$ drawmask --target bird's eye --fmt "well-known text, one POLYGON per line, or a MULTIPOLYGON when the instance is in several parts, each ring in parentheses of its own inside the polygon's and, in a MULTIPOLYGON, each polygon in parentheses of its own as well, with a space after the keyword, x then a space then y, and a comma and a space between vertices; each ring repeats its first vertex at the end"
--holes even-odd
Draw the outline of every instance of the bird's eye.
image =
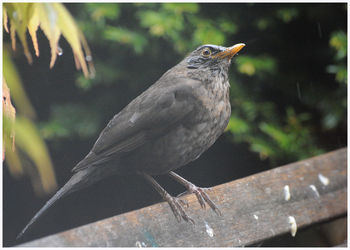
POLYGON ((202 55, 206 57, 210 56, 211 54, 211 50, 208 48, 204 48, 202 52, 202 55))

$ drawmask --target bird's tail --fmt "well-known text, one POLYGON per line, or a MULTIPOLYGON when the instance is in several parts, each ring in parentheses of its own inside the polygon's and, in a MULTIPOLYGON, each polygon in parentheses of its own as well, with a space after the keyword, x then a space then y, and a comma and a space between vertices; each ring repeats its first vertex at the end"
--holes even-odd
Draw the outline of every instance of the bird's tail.
POLYGON ((60 199, 65 196, 82 188, 87 186, 93 183, 87 178, 90 173, 91 173, 91 169, 85 169, 82 171, 80 171, 73 175, 69 181, 60 189, 59 189, 53 197, 48 201, 46 203, 34 216, 24 228, 18 235, 16 238, 16 240, 20 239, 37 220, 55 203, 60 199))

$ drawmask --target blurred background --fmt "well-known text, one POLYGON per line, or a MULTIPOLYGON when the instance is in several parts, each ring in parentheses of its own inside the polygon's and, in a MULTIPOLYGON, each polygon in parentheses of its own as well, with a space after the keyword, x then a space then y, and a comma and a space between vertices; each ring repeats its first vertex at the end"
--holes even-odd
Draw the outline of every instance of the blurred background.
MULTIPOLYGON (((71 176, 71 169, 88 153, 100 132, 114 115, 196 47, 207 43, 228 46, 241 42, 247 45, 234 59, 230 72, 232 115, 227 130, 214 145, 196 161, 176 171, 184 177, 199 186, 213 186, 286 164, 347 146, 347 3, 295 4, 260 4, 134 3, 81 3, 52 6, 49 2, 38 7, 38 17, 43 19, 43 13, 65 17, 67 8, 73 19, 59 23, 55 32, 50 33, 43 20, 34 40, 32 33, 37 24, 33 17, 29 32, 20 25, 22 3, 4 5, 9 20, 3 30, 3 50, 4 76, 9 87, 13 105, 16 109, 15 128, 11 128, 9 119, 4 117, 5 158, 3 172, 3 246, 16 245, 15 237, 58 187, 62 186, 71 176), (67 21, 77 23, 76 40, 68 39, 74 36, 66 33, 75 26, 67 21), (11 26, 17 28, 17 42, 11 39, 11 26), (85 50, 85 62, 80 55, 85 50), (76 70, 76 66, 82 68, 83 72, 76 70), (14 42, 17 50, 12 49, 14 42)), ((161 201, 157 192, 140 177, 129 178, 113 176, 59 202, 36 224, 25 240, 31 240, 149 205, 161 201)), ((261 246, 327 246, 331 244, 326 238, 309 232, 298 231, 297 238, 286 237, 265 243, 261 246)), ((156 177, 171 194, 177 194, 185 190, 167 177, 156 177)))

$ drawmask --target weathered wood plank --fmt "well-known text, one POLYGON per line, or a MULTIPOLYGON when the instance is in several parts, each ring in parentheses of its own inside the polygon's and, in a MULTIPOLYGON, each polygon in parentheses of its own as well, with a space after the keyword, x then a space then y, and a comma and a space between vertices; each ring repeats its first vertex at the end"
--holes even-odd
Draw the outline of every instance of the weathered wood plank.
POLYGON ((338 247, 342 247, 347 248, 347 243, 344 243, 340 245, 335 246, 338 247))
POLYGON ((346 214, 347 210, 347 148, 336 151, 264 172, 214 187, 208 193, 220 207, 224 216, 219 216, 209 209, 202 210, 193 194, 183 198, 191 204, 188 213, 195 221, 195 226, 185 222, 178 223, 165 202, 113 217, 64 232, 20 245, 24 247, 63 246, 102 246, 117 247, 153 246, 172 247, 176 246, 197 247, 223 247, 249 245, 291 231, 294 220, 298 228, 346 214))

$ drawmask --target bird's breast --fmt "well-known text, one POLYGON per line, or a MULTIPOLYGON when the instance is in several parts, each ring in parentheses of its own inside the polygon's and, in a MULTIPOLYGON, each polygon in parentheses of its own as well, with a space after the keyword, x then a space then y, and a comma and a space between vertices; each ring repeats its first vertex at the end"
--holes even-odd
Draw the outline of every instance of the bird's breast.
POLYGON ((197 118, 200 124, 202 123, 207 124, 206 128, 202 130, 204 132, 199 136, 205 136, 205 134, 208 134, 209 139, 213 139, 215 141, 211 141, 210 147, 221 134, 222 134, 228 123, 231 113, 231 108, 229 100, 229 84, 227 80, 226 82, 220 81, 215 81, 210 84, 205 85, 202 90, 200 95, 197 97, 199 101, 196 112, 197 112, 197 118))

